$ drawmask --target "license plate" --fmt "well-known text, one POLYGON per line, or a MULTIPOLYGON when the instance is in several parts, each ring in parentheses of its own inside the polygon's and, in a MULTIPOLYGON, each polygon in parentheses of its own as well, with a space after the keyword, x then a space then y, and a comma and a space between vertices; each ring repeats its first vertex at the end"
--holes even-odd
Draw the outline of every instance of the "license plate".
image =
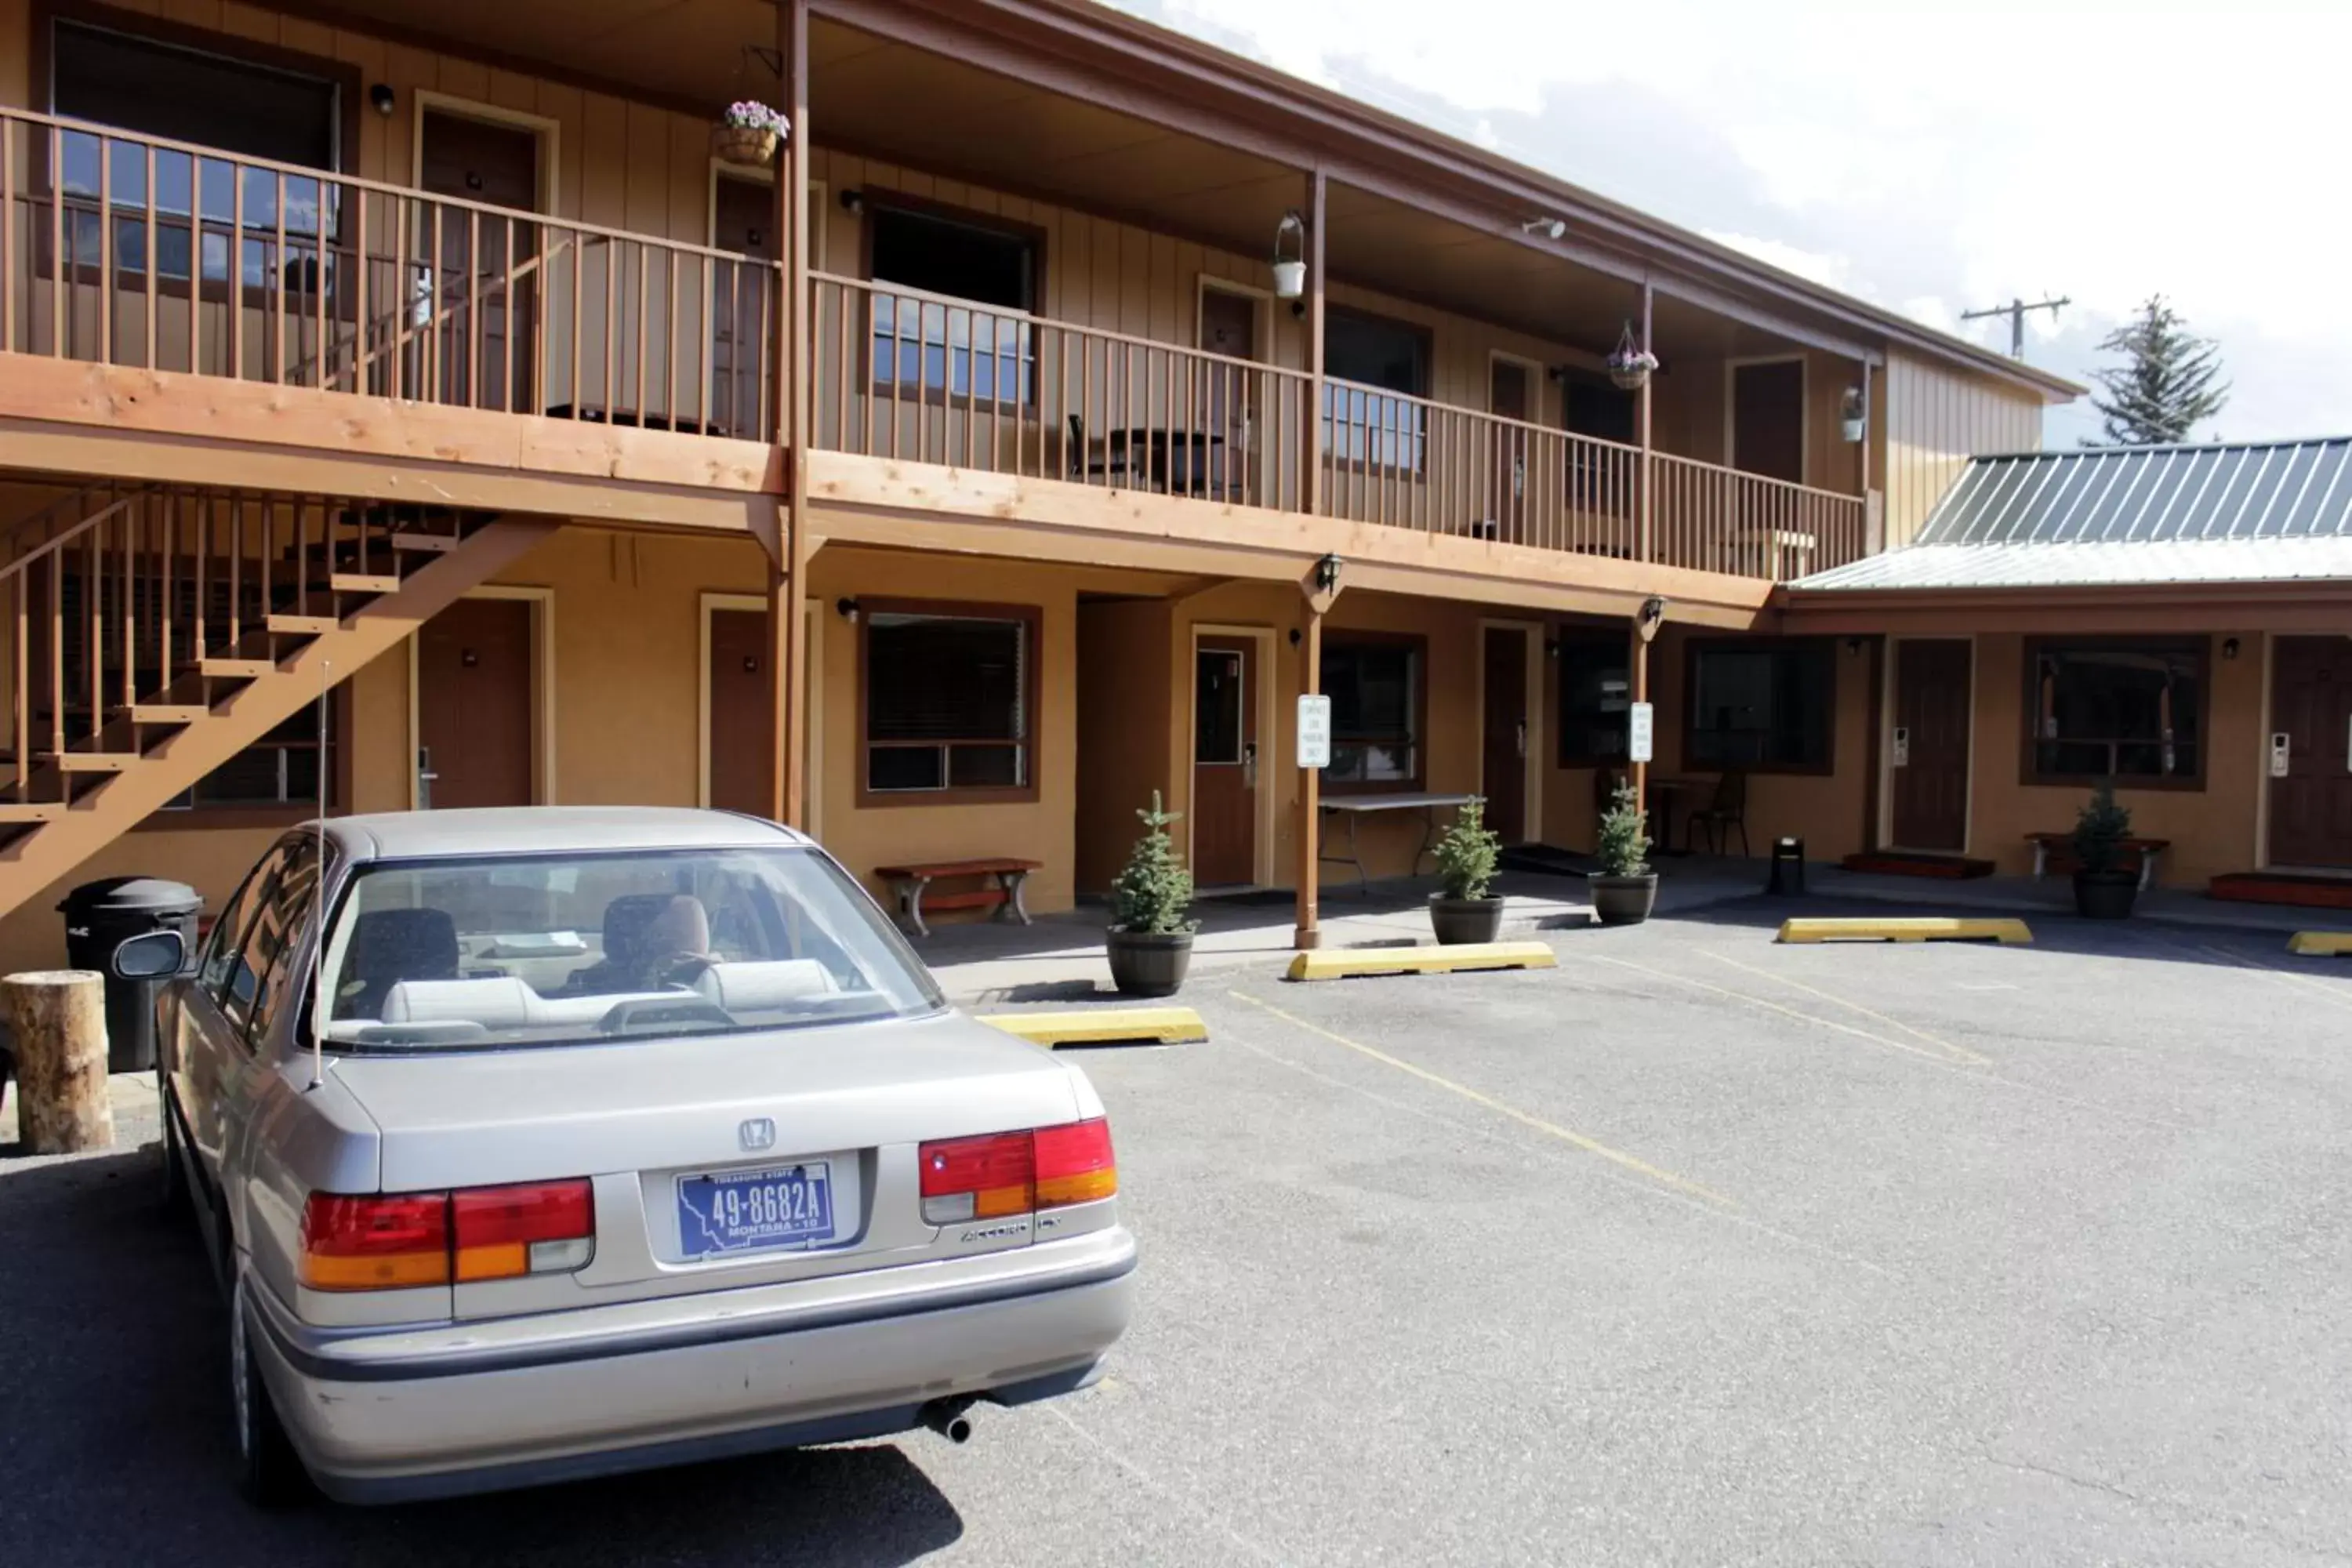
POLYGON ((689 1258, 766 1248, 806 1246, 831 1239, 835 1231, 829 1164, 822 1161, 756 1171, 682 1178, 676 1185, 681 1249, 689 1258))

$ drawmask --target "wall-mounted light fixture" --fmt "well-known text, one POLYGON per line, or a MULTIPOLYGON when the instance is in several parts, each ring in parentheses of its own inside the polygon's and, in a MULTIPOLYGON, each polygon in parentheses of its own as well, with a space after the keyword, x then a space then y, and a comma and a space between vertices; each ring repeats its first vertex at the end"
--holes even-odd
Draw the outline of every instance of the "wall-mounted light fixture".
POLYGON ((1316 564, 1314 579, 1318 592, 1328 594, 1337 590, 1343 561, 1337 553, 1328 553, 1320 558, 1316 564))
POLYGON ((1287 639, 1290 646, 1295 648, 1300 646, 1303 639, 1303 633, 1298 627, 1293 627, 1288 630, 1287 639))
POLYGON ((1663 596, 1653 595, 1643 601, 1636 615, 1636 629, 1643 641, 1646 643, 1654 639, 1662 625, 1667 603, 1663 596))
POLYGON ((2234 660, 2239 657, 2241 650, 2241 640, 2236 637, 2225 638, 2221 646, 2222 658, 2226 660, 2234 660))
POLYGON ((1286 300, 1301 300, 1306 292, 1307 268, 1304 254, 1306 228, 1302 216, 1297 209, 1290 209, 1280 218, 1276 231, 1272 266, 1276 297, 1286 300))
POLYGON ((843 189, 838 197, 840 206, 846 212, 854 215, 863 213, 865 201, 861 189, 851 187, 843 189))
POLYGON ((1545 215, 1526 219, 1520 226, 1524 234, 1542 233, 1546 237, 1555 240, 1562 238, 1567 226, 1564 221, 1553 216, 1545 215))
POLYGON ((1864 648, 1864 639, 1859 637, 1850 637, 1845 641, 1845 650, 1851 656, 1859 656, 1864 648))
POLYGON ((860 605, 856 598, 845 596, 836 599, 835 606, 836 613, 854 625, 858 622, 860 612, 860 605))
POLYGON ((394 90, 388 83, 377 82, 369 89, 369 102, 380 115, 389 117, 394 113, 396 100, 394 90))

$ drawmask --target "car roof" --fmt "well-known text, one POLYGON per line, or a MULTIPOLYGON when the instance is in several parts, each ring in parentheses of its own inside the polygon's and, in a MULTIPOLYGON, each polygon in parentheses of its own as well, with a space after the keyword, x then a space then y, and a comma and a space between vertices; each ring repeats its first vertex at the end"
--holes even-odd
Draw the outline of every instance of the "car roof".
POLYGON ((371 860, 544 853, 588 853, 695 848, 793 847, 813 843, 803 835, 771 821, 730 812, 650 806, 533 806, 443 810, 364 815, 331 819, 325 829, 352 860, 371 860))

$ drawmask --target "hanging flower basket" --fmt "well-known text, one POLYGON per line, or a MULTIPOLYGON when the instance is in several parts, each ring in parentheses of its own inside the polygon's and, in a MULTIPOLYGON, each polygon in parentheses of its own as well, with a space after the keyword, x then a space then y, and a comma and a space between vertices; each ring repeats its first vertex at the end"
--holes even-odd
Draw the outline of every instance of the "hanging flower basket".
POLYGON ((1629 321, 1621 332, 1619 342, 1607 357, 1606 368, 1612 381, 1618 387, 1627 391, 1638 390, 1645 385, 1660 363, 1657 357, 1637 343, 1629 321))
POLYGON ((712 154, 728 163, 742 166, 763 167, 771 164, 789 128, 784 115, 761 102, 747 100, 731 104, 711 132, 712 154))

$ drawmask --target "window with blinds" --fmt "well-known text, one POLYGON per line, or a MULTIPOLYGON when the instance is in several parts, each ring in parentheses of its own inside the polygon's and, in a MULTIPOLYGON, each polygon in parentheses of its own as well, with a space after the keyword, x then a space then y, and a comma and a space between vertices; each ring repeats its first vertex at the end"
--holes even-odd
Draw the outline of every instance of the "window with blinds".
POLYGON ((1034 697, 1035 612, 974 608, 931 611, 869 609, 863 612, 864 780, 867 793, 914 795, 1025 792, 1032 787, 1030 746, 1034 697))

